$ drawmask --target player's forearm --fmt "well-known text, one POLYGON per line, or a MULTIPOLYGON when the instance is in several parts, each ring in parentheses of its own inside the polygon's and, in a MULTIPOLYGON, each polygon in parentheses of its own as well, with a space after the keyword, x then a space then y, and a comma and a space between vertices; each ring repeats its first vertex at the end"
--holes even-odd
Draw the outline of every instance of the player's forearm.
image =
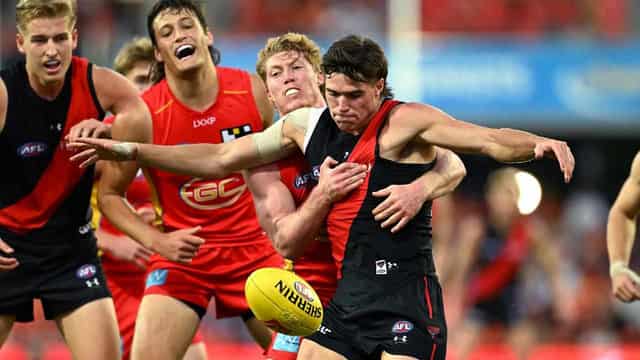
POLYGON ((443 152, 439 151, 435 166, 432 170, 427 172, 413 182, 420 186, 426 202, 430 201, 448 194, 452 193, 466 175, 466 169, 463 163, 458 156, 449 151, 443 152))
POLYGON ((230 173, 229 169, 225 169, 218 160, 216 154, 218 145, 214 144, 193 144, 166 146, 168 145, 142 144, 137 144, 137 155, 136 159, 140 165, 155 168, 173 173, 205 178, 218 178, 226 176, 230 173))
POLYGON ((106 216, 113 225, 125 234, 149 249, 153 249, 153 239, 157 237, 160 233, 157 229, 143 221, 131 208, 125 201, 123 197, 114 194, 99 195, 99 206, 103 216, 106 216))
POLYGON ((500 129, 492 129, 488 135, 486 143, 482 152, 498 161, 508 163, 512 163, 529 161, 534 159, 534 150, 538 141, 542 138, 534 134, 523 131, 505 128, 500 129))
POLYGON ((301 256, 307 246, 318 234, 325 223, 325 219, 331 207, 331 203, 317 186, 311 193, 304 203, 296 211, 277 220, 273 237, 275 248, 282 256, 291 259, 301 256))
POLYGON ((636 229, 636 218, 631 218, 614 205, 610 212, 607 227, 607 244, 610 263, 613 263, 617 261, 622 261, 626 264, 628 264, 635 237, 636 229))
POLYGON ((99 228, 95 230, 95 235, 97 240, 97 244, 98 248, 104 251, 111 251, 111 249, 113 249, 115 241, 116 241, 114 238, 115 236, 106 232, 100 228, 99 228))

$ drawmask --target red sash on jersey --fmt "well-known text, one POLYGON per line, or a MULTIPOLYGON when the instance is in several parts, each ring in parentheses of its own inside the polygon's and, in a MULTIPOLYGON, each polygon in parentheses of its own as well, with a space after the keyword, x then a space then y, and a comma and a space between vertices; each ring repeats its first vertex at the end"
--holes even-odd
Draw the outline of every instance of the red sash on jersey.
MULTIPOLYGON (((85 171, 69 160, 70 154, 65 148, 62 139, 48 167, 43 173, 32 192, 14 204, 0 210, 0 225, 16 233, 24 233, 44 226, 60 205, 73 190, 85 171)), ((98 117, 100 113, 96 107, 93 99, 87 73, 89 64, 87 59, 77 57, 73 57, 70 69, 72 71, 71 98, 67 117, 61 139, 65 137, 73 126, 83 120, 98 117)))

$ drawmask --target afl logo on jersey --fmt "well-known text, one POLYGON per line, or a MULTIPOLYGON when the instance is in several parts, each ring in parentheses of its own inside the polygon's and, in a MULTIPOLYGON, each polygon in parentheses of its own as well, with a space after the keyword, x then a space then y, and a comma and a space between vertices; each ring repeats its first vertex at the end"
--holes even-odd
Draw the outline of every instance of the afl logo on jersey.
POLYGON ((236 202, 247 188, 241 175, 235 173, 232 177, 221 180, 206 180, 199 178, 195 178, 181 186, 180 191, 180 197, 187 205, 200 210, 213 210, 230 206, 236 202))
POLYGON ((399 334, 406 333, 410 332, 413 328, 414 327, 412 323, 408 321, 402 320, 397 322, 393 325, 392 329, 392 333, 399 334))
POLYGON ((294 181, 294 187, 298 189, 304 187, 305 187, 311 183, 317 183, 319 179, 319 166, 314 166, 310 172, 296 176, 295 180, 294 181))
POLYGON ((91 278, 95 276, 97 272, 96 266, 95 266, 91 264, 86 264, 78 268, 76 272, 76 276, 80 279, 87 279, 91 278))
POLYGON ((47 145, 42 142, 30 142, 22 145, 17 149, 17 153, 20 157, 24 158, 28 158, 37 156, 43 154, 47 149, 47 145))

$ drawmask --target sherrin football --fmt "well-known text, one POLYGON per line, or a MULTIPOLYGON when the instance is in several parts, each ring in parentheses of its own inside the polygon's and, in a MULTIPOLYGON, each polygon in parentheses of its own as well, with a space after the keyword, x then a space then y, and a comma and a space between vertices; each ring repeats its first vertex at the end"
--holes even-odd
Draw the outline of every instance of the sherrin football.
POLYGON ((293 272, 278 268, 263 268, 255 271, 249 276, 245 284, 245 296, 250 308, 258 320, 263 321, 269 328, 284 334, 298 336, 309 336, 320 328, 323 316, 323 309, 321 301, 313 288, 304 280, 293 272))

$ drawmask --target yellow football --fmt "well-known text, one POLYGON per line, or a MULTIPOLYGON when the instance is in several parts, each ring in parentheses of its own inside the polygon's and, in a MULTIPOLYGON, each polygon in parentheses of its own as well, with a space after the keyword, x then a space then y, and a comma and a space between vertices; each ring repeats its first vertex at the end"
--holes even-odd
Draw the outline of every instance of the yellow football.
POLYGON ((321 301, 313 288, 303 279, 293 272, 278 268, 263 268, 255 271, 249 276, 245 284, 245 296, 250 308, 258 320, 262 321, 273 330, 289 335, 300 336, 307 336, 318 330, 321 324, 323 316, 323 309, 321 301))

